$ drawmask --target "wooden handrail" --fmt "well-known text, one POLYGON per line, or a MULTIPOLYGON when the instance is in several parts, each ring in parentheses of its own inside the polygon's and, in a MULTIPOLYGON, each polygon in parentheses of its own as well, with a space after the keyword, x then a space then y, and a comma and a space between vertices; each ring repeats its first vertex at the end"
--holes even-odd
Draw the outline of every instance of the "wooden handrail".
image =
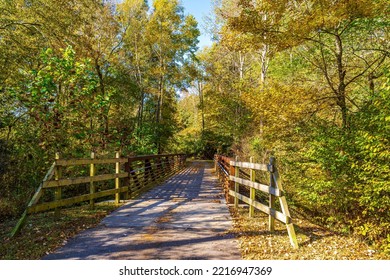
POLYGON ((214 159, 215 163, 215 169, 219 178, 223 184, 227 201, 237 207, 239 200, 249 205, 249 214, 252 218, 255 208, 269 215, 269 230, 274 232, 274 221, 276 219, 286 225, 291 244, 294 248, 298 248, 298 245, 294 228, 282 186, 280 180, 279 174, 276 165, 275 157, 271 157, 269 164, 264 164, 254 163, 251 157, 251 162, 244 162, 221 155, 215 155, 214 159), (270 177, 269 185, 263 184, 256 180, 255 171, 268 172, 270 177), (267 206, 256 200, 255 191, 257 190, 263 192, 269 195, 269 205, 267 206), (244 186, 250 190, 250 198, 241 192, 240 186, 244 186), (275 199, 278 197, 281 211, 278 211, 275 207, 275 199), (248 173, 241 169, 250 170, 248 173))
POLYGON ((115 158, 96 158, 92 152, 91 158, 83 159, 60 159, 58 154, 56 154, 56 159, 43 180, 11 234, 11 238, 18 233, 22 227, 26 219, 28 214, 55 209, 58 215, 61 207, 67 206, 86 201, 89 201, 91 208, 94 208, 95 199, 108 196, 115 195, 115 202, 119 205, 120 194, 124 194, 125 199, 133 198, 166 179, 184 167, 186 159, 186 154, 171 154, 149 155, 122 157, 117 153, 115 158), (68 198, 62 198, 62 188, 81 184, 90 184, 89 191, 90 192, 68 198), (89 176, 69 178, 64 176, 68 168, 76 166, 81 169, 85 164, 89 170, 89 176), (47 191, 51 189, 55 189, 55 200, 51 202, 46 202, 38 204, 40 198, 45 190, 47 191), (115 188, 97 191, 94 182, 110 181, 115 180, 115 188), (105 174, 96 174, 97 170, 95 165, 113 165, 110 167, 115 169, 115 173, 105 174), (55 175, 55 179, 51 178, 55 175))

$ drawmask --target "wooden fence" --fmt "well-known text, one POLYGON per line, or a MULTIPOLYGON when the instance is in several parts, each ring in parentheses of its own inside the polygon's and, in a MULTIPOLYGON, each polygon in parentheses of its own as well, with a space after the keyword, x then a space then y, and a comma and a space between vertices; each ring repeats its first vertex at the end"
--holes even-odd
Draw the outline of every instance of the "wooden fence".
POLYGON ((186 159, 186 155, 182 154, 173 154, 153 155, 129 157, 121 157, 117 152, 115 158, 96 158, 93 152, 91 158, 83 159, 60 159, 59 154, 56 154, 55 160, 45 176, 11 234, 11 238, 18 233, 26 220, 28 214, 40 212, 54 209, 56 216, 60 213, 61 207, 72 205, 83 202, 88 201, 92 209, 97 199, 115 195, 115 202, 119 204, 121 194, 124 199, 134 198, 142 193, 166 179, 184 167, 186 159), (55 190, 52 201, 46 201, 38 203, 44 194, 51 190, 55 190), (64 190, 72 188, 71 196, 64 197, 64 190), (71 174, 84 174, 73 178, 71 174), (100 181, 100 185, 96 184, 100 181))
POLYGON ((294 248, 298 248, 297 239, 289 210, 280 179, 276 164, 275 158, 271 156, 269 164, 264 164, 254 163, 252 157, 249 162, 240 162, 237 156, 235 160, 227 157, 216 154, 214 159, 215 165, 215 169, 220 180, 223 184, 227 201, 237 207, 240 201, 247 203, 249 206, 249 216, 253 217, 255 208, 269 215, 269 230, 274 232, 275 223, 275 219, 286 225, 291 244, 294 248), (256 178, 256 172, 269 172, 269 185, 260 183, 256 178), (268 206, 256 200, 256 191, 260 191, 268 195, 269 201, 268 206), (281 211, 276 210, 276 198, 278 198, 281 211))

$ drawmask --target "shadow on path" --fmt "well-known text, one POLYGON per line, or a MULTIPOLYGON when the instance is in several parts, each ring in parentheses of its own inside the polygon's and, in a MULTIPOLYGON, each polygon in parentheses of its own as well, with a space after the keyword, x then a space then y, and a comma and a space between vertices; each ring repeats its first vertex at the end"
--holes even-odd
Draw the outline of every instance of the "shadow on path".
POLYGON ((129 202, 106 217, 98 227, 84 231, 54 253, 48 255, 43 259, 176 259, 241 259, 237 241, 229 231, 232 227, 232 220, 221 189, 219 188, 217 179, 212 173, 211 163, 194 161, 188 167, 169 179, 164 183, 144 194, 138 199, 129 202))

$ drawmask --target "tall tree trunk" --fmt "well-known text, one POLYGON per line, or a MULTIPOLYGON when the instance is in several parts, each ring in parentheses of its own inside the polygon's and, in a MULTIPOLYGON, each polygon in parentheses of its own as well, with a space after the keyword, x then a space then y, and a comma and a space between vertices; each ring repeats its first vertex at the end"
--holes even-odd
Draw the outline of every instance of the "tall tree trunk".
MULTIPOLYGON (((268 53, 269 49, 269 45, 265 44, 264 44, 262 49, 261 52, 261 72, 260 81, 262 85, 264 85, 266 80, 269 62, 268 53)), ((264 22, 267 20, 267 15, 265 12, 262 17, 264 22)), ((266 41, 266 36, 264 36, 264 41, 266 41)))
MULTIPOLYGON (((107 109, 103 107, 101 111, 102 118, 103 124, 102 123, 103 128, 103 132, 101 135, 101 146, 103 150, 106 149, 107 145, 107 139, 109 132, 109 124, 108 122, 109 120, 107 112, 104 110, 107 109)), ((97 74, 99 79, 100 89, 103 99, 105 96, 105 86, 103 74, 100 66, 97 60, 95 62, 97 74)))
POLYGON ((142 78, 142 74, 139 55, 138 40, 139 40, 138 35, 139 34, 134 34, 134 38, 135 56, 137 70, 136 74, 136 78, 138 86, 140 90, 141 95, 140 96, 140 100, 137 115, 138 136, 140 136, 140 128, 142 128, 143 121, 144 107, 144 103, 145 95, 143 83, 142 78))
POLYGON ((140 103, 139 104, 137 115, 137 125, 140 130, 141 126, 142 128, 143 120, 144 104, 145 94, 143 89, 141 89, 140 103))
POLYGON ((163 77, 161 74, 159 84, 159 91, 157 103, 156 118, 156 124, 159 125, 162 119, 162 110, 163 100, 164 88, 163 81, 163 77))
POLYGON ((265 44, 264 43, 263 48, 261 51, 261 70, 260 81, 262 85, 264 85, 266 80, 268 68, 269 62, 268 54, 269 46, 265 44))
POLYGON ((204 134, 205 126, 204 106, 203 86, 202 82, 198 81, 198 89, 200 105, 201 112, 202 130, 201 129, 202 135, 204 134))
POLYGON ((345 81, 346 71, 344 68, 343 61, 343 46, 342 41, 340 35, 336 35, 335 37, 336 51, 336 56, 338 73, 338 77, 337 100, 337 104, 340 108, 342 116, 342 125, 343 129, 347 129, 349 127, 348 116, 348 110, 346 100, 346 85, 345 81))

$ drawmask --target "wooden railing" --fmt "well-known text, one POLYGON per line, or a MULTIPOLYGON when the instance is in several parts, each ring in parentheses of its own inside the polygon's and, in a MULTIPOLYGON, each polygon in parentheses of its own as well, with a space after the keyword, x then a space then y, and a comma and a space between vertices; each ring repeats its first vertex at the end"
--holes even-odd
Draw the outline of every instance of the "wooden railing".
POLYGON ((279 174, 276 165, 275 157, 271 157, 269 164, 264 164, 254 163, 252 157, 249 162, 240 162, 237 156, 235 160, 224 156, 215 155, 214 160, 217 174, 224 187, 226 198, 228 203, 234 204, 234 207, 238 207, 240 201, 249 204, 249 216, 253 217, 255 208, 269 215, 269 230, 274 232, 275 224, 275 219, 286 225, 291 244, 294 248, 298 248, 298 245, 294 227, 280 180, 279 174), (269 201, 268 206, 256 200, 256 190, 268 194, 269 201), (256 172, 260 172, 264 173, 269 172, 269 184, 263 184, 256 179, 256 172), (281 211, 277 211, 275 204, 276 199, 278 197, 281 211))
POLYGON ((187 155, 181 154, 149 155, 145 156, 121 157, 117 152, 115 158, 96 158, 94 153, 91 153, 91 158, 83 159, 60 159, 59 154, 56 154, 55 160, 39 186, 17 224, 11 233, 11 237, 18 233, 26 220, 28 214, 40 212, 55 209, 55 214, 59 215, 61 207, 72 205, 83 202, 88 201, 92 209, 97 199, 115 195, 115 202, 119 204, 121 194, 124 199, 134 198, 166 179, 184 167, 187 155), (43 194, 53 191, 52 201, 39 202, 43 194), (66 195, 65 191, 71 189, 70 194, 66 195))

